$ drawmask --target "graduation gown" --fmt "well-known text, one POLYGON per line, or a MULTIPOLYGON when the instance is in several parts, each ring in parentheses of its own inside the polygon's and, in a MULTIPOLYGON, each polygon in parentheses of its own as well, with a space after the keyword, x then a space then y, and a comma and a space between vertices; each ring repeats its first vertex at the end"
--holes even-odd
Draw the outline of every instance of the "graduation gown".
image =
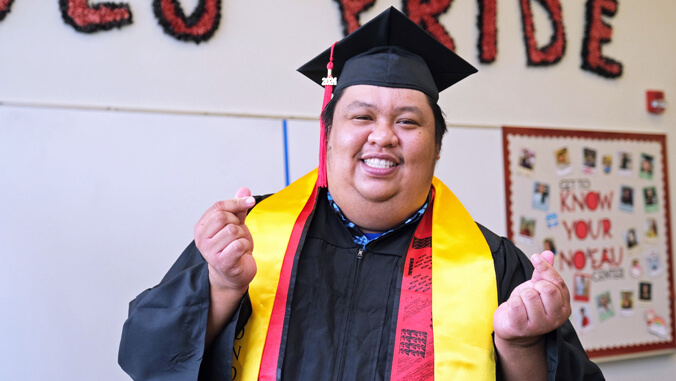
MULTIPOLYGON (((321 193, 306 235, 301 254, 294 266, 289 293, 290 317, 283 333, 277 370, 282 380, 387 380, 392 366, 397 309, 405 256, 417 223, 406 225, 362 247, 354 243, 343 223, 330 208, 326 196, 321 193)), ((124 325, 119 354, 119 364, 134 380, 231 380, 233 375, 232 360, 240 350, 233 345, 236 335, 241 332, 251 314, 251 303, 246 294, 230 322, 205 352, 204 341, 209 303, 208 266, 193 243, 189 245, 159 284, 145 291, 130 303, 129 316, 124 325)), ((546 336, 548 380, 604 380, 600 370, 587 357, 569 321, 546 336)), ((514 288, 531 277, 533 269, 529 259, 508 240, 500 237, 479 225, 492 253, 498 290, 498 304, 506 301, 514 288)), ((497 362, 497 379, 500 379, 500 364, 497 362)), ((447 311, 460 314, 464 311, 447 311)))

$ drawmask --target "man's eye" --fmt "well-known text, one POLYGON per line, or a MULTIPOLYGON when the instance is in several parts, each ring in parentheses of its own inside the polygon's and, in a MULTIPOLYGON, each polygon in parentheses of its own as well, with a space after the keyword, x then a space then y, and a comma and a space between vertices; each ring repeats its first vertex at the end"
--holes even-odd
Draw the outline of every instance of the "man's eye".
POLYGON ((398 123, 408 125, 420 125, 415 120, 407 119, 402 119, 398 121, 398 123))
POLYGON ((366 115, 357 115, 359 116, 355 116, 354 119, 361 120, 372 120, 372 118, 370 116, 366 115))

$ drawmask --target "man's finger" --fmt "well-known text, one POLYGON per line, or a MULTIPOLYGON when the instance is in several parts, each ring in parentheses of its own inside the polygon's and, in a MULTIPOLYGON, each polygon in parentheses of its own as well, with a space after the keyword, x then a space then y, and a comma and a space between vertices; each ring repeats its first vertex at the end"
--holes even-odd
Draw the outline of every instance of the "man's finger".
POLYGON ((553 259, 553 253, 547 251, 540 255, 536 254, 531 257, 531 261, 535 268, 531 281, 534 283, 543 280, 550 282, 556 286, 560 291, 564 300, 569 300, 569 291, 563 279, 550 263, 553 259))
POLYGON ((517 295, 512 297, 499 306, 494 315, 494 325, 497 334, 498 330, 505 338, 515 338, 520 336, 522 331, 527 328, 528 322, 526 308, 521 298, 517 295))
POLYGON ((534 282, 541 280, 550 280, 550 281, 556 277, 561 277, 555 270, 552 265, 553 261, 553 253, 551 257, 550 256, 551 252, 546 251, 542 254, 533 254, 531 257, 531 262, 535 269, 531 280, 534 282))
POLYGON ((219 269, 222 271, 227 271, 228 268, 234 267, 234 266, 244 254, 251 253, 253 248, 251 243, 252 242, 244 238, 238 238, 229 243, 222 251, 219 255, 218 261, 219 260, 225 268, 219 269))
POLYGON ((554 253, 548 250, 545 251, 541 253, 541 257, 551 265, 553 266, 555 257, 554 253))
POLYGON ((211 239, 214 249, 220 251, 234 241, 241 238, 252 240, 247 228, 243 225, 228 224, 222 229, 214 235, 211 239))
POLYGON ((534 284, 533 282, 529 280, 522 283, 516 287, 515 287, 513 291, 511 292, 510 297, 514 295, 519 295, 521 291, 525 288, 532 288, 534 284))
POLYGON ((540 295, 545 314, 552 318, 557 318, 562 315, 565 308, 563 298, 559 289, 553 284, 547 281, 541 281, 536 283, 535 283, 533 287, 540 295))
POLYGON ((235 213, 240 220, 243 225, 245 221, 248 209, 254 206, 255 202, 255 198, 251 197, 251 193, 250 189, 246 187, 241 187, 243 188, 239 188, 235 194, 235 199, 243 199, 246 206, 246 209, 235 212, 235 213))
POLYGON ((211 214, 216 213, 228 212, 235 214, 243 211, 245 212, 249 209, 255 205, 255 198, 250 196, 246 197, 234 198, 231 199, 218 201, 207 210, 202 217, 202 219, 209 218, 211 214))
POLYGON ((195 237, 199 239, 204 238, 213 239, 215 235, 228 225, 240 225, 241 222, 239 218, 236 214, 219 209, 214 209, 209 213, 207 214, 200 220, 196 226, 195 237))
MULTIPOLYGON (((195 238, 197 243, 203 238, 211 238, 227 224, 243 224, 248 210, 255 205, 255 199, 250 196, 246 196, 227 200, 218 201, 207 210, 200 219, 195 226, 194 231, 195 238)), ((246 188, 242 188, 236 194, 247 194, 244 192, 251 192, 246 188)))
MULTIPOLYGON (((255 199, 250 196, 249 197, 235 198, 227 200, 218 201, 212 208, 212 213, 216 212, 217 213, 228 212, 236 215, 240 218, 239 213, 244 213, 245 216, 248 210, 255 205, 255 199)), ((244 223, 241 220, 240 223, 244 223)))

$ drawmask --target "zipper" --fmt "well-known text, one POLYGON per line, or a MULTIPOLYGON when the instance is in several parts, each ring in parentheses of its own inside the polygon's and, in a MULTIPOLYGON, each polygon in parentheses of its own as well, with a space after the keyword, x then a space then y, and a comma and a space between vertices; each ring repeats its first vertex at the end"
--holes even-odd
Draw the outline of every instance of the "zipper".
POLYGON ((367 244, 366 244, 358 249, 357 255, 357 259, 353 276, 348 306, 348 314, 343 330, 343 340, 339 354, 339 357, 337 363, 339 367, 335 380, 338 381, 343 379, 343 370, 346 352, 346 344, 349 328, 352 324, 352 317, 350 312, 354 306, 354 298, 357 286, 357 281, 364 252, 367 244))
MULTIPOLYGON (((342 337, 342 342, 338 348, 335 366, 339 369, 334 369, 332 376, 334 381, 342 381, 344 376, 344 364, 346 355, 347 339, 349 329, 353 322, 353 318, 352 313, 355 301, 355 294, 357 287, 358 274, 361 272, 361 263, 367 246, 380 239, 393 233, 398 232, 410 225, 407 223, 398 226, 391 230, 359 247, 356 255, 355 270, 352 278, 348 306, 348 311, 343 328, 342 337)), ((344 228, 348 234, 352 235, 351 231, 345 225, 344 228)), ((418 223, 421 217, 415 222, 418 223)), ((430 200, 428 195, 428 204, 430 200)))

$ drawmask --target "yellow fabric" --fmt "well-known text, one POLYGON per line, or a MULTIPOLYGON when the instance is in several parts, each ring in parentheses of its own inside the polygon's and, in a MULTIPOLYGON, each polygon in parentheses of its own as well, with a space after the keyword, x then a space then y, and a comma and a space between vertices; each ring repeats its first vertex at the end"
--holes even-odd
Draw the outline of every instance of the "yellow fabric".
POLYGON ((497 307, 497 289, 494 266, 491 251, 482 233, 469 214, 456 197, 436 176, 432 183, 436 192, 433 209, 432 248, 433 332, 434 340, 435 380, 495 380, 496 374, 493 343, 491 335, 493 314, 497 307))
POLYGON ((282 190, 259 203, 246 218, 246 223, 254 240, 254 249, 253 253, 257 266, 257 273, 249 287, 249 294, 252 304, 252 314, 246 326, 243 337, 235 341, 235 357, 233 361, 235 376, 234 380, 257 380, 268 327, 285 252, 296 220, 305 205, 315 186, 317 170, 311 172, 282 190))
MULTIPOLYGON (((495 380, 495 367, 492 337, 492 317, 497 305, 497 290, 492 255, 482 233, 456 197, 442 182, 434 177, 433 184, 436 191, 433 209, 432 251, 433 275, 433 314, 435 373, 435 380, 495 380)), ((235 340, 234 380, 257 380, 262 354, 284 255, 295 222, 315 186, 316 174, 315 170, 276 194, 266 199, 253 209, 246 221, 254 240, 254 256, 257 262, 258 272, 249 289, 253 307, 253 313, 246 326, 243 338, 235 340)))

